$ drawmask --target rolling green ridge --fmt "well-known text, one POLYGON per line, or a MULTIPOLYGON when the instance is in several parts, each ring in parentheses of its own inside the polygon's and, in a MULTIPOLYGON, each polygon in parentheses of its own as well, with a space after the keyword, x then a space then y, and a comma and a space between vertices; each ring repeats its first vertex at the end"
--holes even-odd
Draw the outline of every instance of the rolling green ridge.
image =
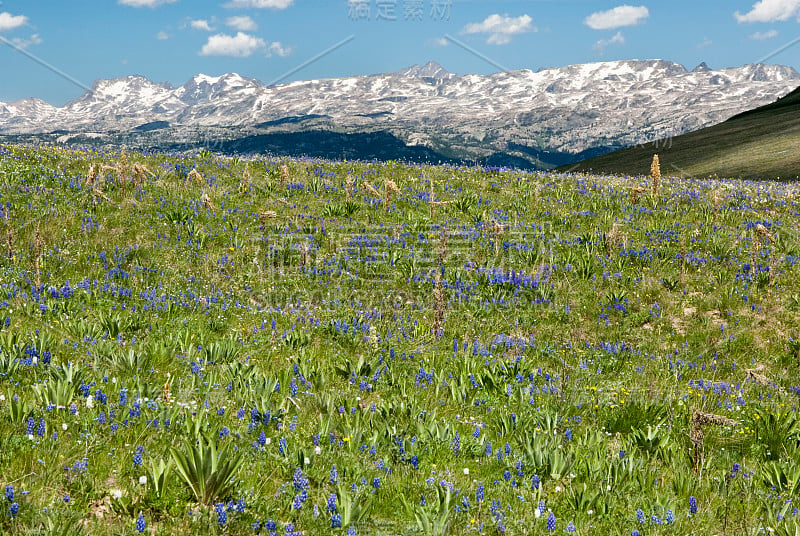
POLYGON ((653 154, 659 154, 663 174, 680 177, 709 177, 755 179, 797 179, 800 174, 800 88, 775 102, 735 116, 722 123, 683 135, 617 151, 561 168, 566 169, 630 175, 648 175, 653 154))

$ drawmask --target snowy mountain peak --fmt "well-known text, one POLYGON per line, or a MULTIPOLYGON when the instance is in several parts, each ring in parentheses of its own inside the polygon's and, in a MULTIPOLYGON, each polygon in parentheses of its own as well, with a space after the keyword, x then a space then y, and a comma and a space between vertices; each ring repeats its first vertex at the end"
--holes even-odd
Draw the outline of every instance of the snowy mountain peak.
POLYGON ((203 101, 220 98, 232 92, 243 91, 248 91, 253 92, 264 86, 256 80, 246 78, 236 73, 228 73, 216 77, 200 74, 196 75, 175 91, 173 95, 188 105, 192 105, 203 101))
POLYGON ((737 69, 731 69, 740 71, 746 80, 755 82, 780 81, 794 79, 800 77, 800 74, 794 68, 779 65, 749 64, 737 69))
POLYGON ((429 78, 438 80, 442 80, 452 78, 456 76, 445 69, 435 61, 430 61, 423 66, 415 65, 402 70, 394 74, 400 76, 416 78, 429 78))
POLYGON ((702 62, 694 68, 691 72, 696 73, 706 72, 711 71, 710 67, 705 63, 707 62, 702 62))

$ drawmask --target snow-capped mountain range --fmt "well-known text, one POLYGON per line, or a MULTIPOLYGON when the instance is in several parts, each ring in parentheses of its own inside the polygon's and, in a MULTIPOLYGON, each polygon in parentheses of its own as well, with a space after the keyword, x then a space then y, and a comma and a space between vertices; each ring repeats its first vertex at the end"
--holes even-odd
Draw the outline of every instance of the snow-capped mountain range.
POLYGON ((213 127, 236 127, 252 134, 271 129, 343 129, 348 132, 388 131, 408 145, 425 146, 446 155, 463 151, 475 155, 525 150, 565 153, 631 145, 692 131, 773 101, 800 86, 800 74, 789 66, 751 64, 736 68, 713 70, 702 64, 691 71, 676 63, 662 60, 631 60, 583 64, 539 71, 519 70, 486 75, 455 75, 434 62, 390 73, 354 77, 300 81, 271 86, 234 74, 213 77, 199 74, 178 88, 139 76, 96 81, 89 92, 62 107, 55 107, 35 98, 0 104, 0 135, 53 132, 126 132, 148 124, 195 131, 213 127))

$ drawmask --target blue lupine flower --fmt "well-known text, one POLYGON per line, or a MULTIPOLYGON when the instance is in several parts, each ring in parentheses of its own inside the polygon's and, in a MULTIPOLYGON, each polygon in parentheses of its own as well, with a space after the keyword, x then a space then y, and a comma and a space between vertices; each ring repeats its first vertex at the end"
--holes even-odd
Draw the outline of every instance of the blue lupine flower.
POLYGON ((640 523, 644 523, 644 514, 641 508, 636 510, 636 515, 637 519, 640 523))
POLYGON ((381 484, 380 477, 374 477, 372 483, 373 488, 376 490, 378 490, 379 489, 381 484))
POLYGON ((302 469, 298 467, 295 471, 293 477, 293 482, 295 491, 300 491, 305 490, 309 488, 309 481, 307 477, 303 474, 302 469))
POLYGON ((337 497, 335 493, 331 493, 328 498, 326 506, 326 511, 329 512, 336 512, 337 508, 337 497))
POLYGON ((16 501, 10 505, 9 510, 12 517, 15 517, 17 514, 19 509, 19 505, 16 501))
POLYGON ((336 513, 332 515, 331 520, 331 528, 340 528, 342 525, 341 519, 341 515, 338 513, 336 513))
POLYGON ((550 512, 547 519, 547 523, 546 527, 548 531, 553 532, 556 530, 556 520, 554 515, 553 512, 550 512))
POLYGON ((357 536, 357 531, 354 526, 349 526, 346 532, 346 535, 349 536, 357 536))
POLYGON ((6 500, 11 501, 13 501, 14 497, 14 489, 13 485, 7 485, 5 488, 5 496, 6 500))
POLYGON ((570 533, 577 531, 573 523, 570 521, 567 526, 566 529, 567 532, 570 533))
POLYGON ((485 492, 483 482, 479 482, 476 492, 476 502, 479 503, 484 501, 484 496, 485 492))
POLYGON ((454 454, 458 454, 460 449, 460 435, 458 431, 456 431, 454 437, 452 444, 452 450, 454 454))
POLYGON ((533 475, 531 481, 531 490, 538 490, 540 485, 540 480, 538 476, 539 475, 533 475))
POLYGON ((215 510, 218 515, 217 523, 220 527, 224 526, 227 522, 227 511, 223 503, 217 503, 215 506, 215 510))
POLYGON ((330 475, 329 480, 332 485, 336 485, 338 482, 338 473, 335 465, 333 465, 330 471, 330 475))
POLYGON ((690 496, 689 501, 690 514, 692 514, 692 515, 696 514, 698 509, 696 500, 694 496, 690 496))
POLYGON ((140 512, 137 519, 135 526, 136 530, 140 533, 144 531, 146 527, 146 523, 143 514, 140 512))
POLYGON ((673 523, 674 518, 672 509, 668 509, 666 512, 665 516, 665 520, 667 524, 669 524, 673 523))

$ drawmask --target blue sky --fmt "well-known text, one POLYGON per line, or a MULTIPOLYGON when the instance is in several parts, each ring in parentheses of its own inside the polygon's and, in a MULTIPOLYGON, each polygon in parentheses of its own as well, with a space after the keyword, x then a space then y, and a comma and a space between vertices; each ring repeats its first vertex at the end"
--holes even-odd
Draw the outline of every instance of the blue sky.
POLYGON ((35 96, 59 106, 85 92, 76 82, 90 85, 95 79, 140 74, 153 80, 180 85, 197 73, 216 75, 232 72, 269 82, 291 73, 284 81, 380 73, 435 59, 451 72, 488 74, 501 69, 533 69, 607 60, 660 58, 680 62, 690 69, 703 60, 715 69, 762 61, 800 68, 800 0, 645 0, 641 2, 590 0, 39 0, 1 0, 0 13, 0 102, 35 96))

